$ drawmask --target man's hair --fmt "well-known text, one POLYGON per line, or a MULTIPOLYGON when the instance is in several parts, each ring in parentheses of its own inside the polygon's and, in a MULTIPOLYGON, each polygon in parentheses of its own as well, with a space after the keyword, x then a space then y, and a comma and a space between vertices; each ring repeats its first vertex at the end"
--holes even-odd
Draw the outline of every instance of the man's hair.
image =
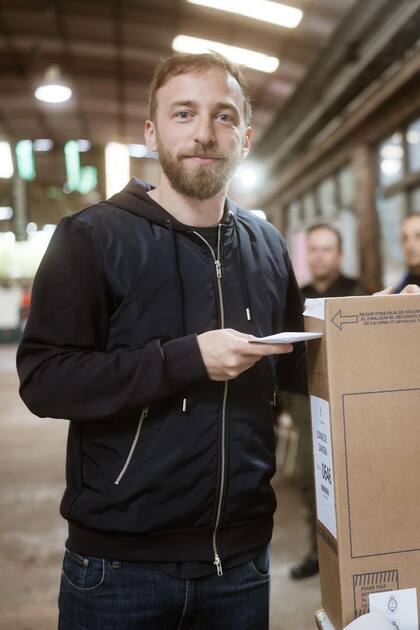
POLYGON ((199 54, 184 54, 176 53, 161 61, 155 70, 150 87, 149 96, 149 119, 154 120, 156 115, 157 103, 156 93, 170 78, 180 75, 190 73, 201 73, 213 68, 219 68, 225 71, 236 79, 241 89, 244 99, 244 113, 246 126, 250 124, 252 112, 251 100, 248 85, 238 65, 230 61, 220 53, 214 52, 199 54))
POLYGON ((323 229, 328 230, 335 235, 337 239, 339 252, 343 252, 343 241, 342 236, 339 230, 333 225, 329 223, 317 223, 307 228, 306 232, 307 236, 318 230, 323 229))
POLYGON ((411 212, 410 212, 405 216, 401 222, 402 225, 405 221, 406 221, 414 217, 416 218, 420 218, 420 211, 413 211, 411 212))

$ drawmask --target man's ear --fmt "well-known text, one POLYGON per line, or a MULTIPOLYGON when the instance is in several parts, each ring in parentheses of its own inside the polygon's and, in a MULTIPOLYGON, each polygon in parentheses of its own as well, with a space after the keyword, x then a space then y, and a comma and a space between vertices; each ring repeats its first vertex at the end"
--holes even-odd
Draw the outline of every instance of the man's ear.
POLYGON ((154 122, 148 119, 145 123, 144 130, 144 135, 147 148, 150 152, 157 152, 157 144, 156 131, 156 127, 154 122))
POLYGON ((250 151, 252 143, 252 138, 253 132, 252 127, 248 126, 245 131, 244 142, 242 151, 243 157, 243 159, 247 157, 250 151))

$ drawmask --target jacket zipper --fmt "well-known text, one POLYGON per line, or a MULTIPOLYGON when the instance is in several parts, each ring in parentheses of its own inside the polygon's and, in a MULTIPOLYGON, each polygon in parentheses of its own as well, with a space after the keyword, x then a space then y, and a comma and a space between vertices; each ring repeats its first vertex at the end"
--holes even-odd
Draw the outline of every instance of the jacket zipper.
POLYGON ((127 457, 123 467, 118 476, 114 482, 115 485, 118 485, 126 472, 129 465, 133 456, 135 448, 139 439, 143 423, 146 418, 148 414, 149 406, 143 408, 141 413, 136 432, 127 457))
MULTIPOLYGON (((220 523, 222 506, 224 493, 226 460, 226 413, 228 390, 228 381, 224 381, 224 388, 222 410, 222 426, 221 449, 221 468, 219 492, 215 525, 213 529, 212 542, 214 557, 214 563, 218 576, 223 576, 223 569, 217 546, 217 534, 220 523)), ((215 265, 218 290, 220 307, 220 321, 222 330, 225 326, 225 318, 223 296, 222 285, 221 280, 222 276, 221 253, 221 225, 219 224, 218 229, 217 252, 217 259, 211 246, 206 239, 197 232, 192 232, 201 239, 209 249, 215 265)))

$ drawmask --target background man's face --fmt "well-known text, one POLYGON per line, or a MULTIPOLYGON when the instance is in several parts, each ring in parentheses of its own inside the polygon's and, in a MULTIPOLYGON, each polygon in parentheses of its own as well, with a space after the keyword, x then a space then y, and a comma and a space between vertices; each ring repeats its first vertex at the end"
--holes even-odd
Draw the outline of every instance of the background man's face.
POLYGON ((184 195, 198 199, 207 199, 219 193, 228 183, 241 160, 248 152, 250 147, 251 129, 244 124, 244 99, 240 86, 233 77, 221 69, 213 68, 203 72, 185 74, 173 77, 157 91, 157 101, 156 120, 146 122, 146 138, 149 148, 158 152, 162 170, 173 188, 184 195))
POLYGON ((309 268, 314 279, 322 280, 339 274, 342 258, 342 254, 340 250, 337 235, 329 229, 323 228, 319 228, 310 233, 308 237, 308 251, 307 255, 309 268))
POLYGON ((415 269, 416 273, 420 273, 420 214, 417 216, 408 217, 402 224, 401 229, 401 245, 407 266, 411 269, 415 269))

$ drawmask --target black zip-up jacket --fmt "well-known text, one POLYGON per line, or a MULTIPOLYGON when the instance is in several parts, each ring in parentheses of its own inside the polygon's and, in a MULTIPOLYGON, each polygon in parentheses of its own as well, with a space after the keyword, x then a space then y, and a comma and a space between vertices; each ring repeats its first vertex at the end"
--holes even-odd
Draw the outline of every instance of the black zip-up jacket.
POLYGON ((197 342, 197 334, 222 327, 262 336, 286 330, 302 330, 301 300, 283 239, 273 226, 227 201, 224 219, 219 226, 219 256, 191 227, 183 225, 149 197, 146 184, 132 179, 122 193, 60 221, 34 280, 30 314, 17 355, 21 398, 37 416, 70 419, 66 471, 67 485, 59 511, 69 522, 68 546, 79 553, 135 561, 218 561, 264 546, 270 541, 275 497, 269 482, 275 470, 273 422, 273 396, 276 388, 306 392, 305 352, 300 343, 289 356, 264 358, 238 377, 225 383, 209 380, 197 342))

